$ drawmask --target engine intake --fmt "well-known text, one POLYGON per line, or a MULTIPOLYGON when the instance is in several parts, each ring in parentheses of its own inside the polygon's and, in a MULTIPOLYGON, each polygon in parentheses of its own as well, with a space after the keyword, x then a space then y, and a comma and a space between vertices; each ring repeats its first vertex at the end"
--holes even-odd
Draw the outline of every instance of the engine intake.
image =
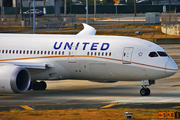
POLYGON ((31 80, 31 78, 28 70, 22 67, 13 65, 11 64, 4 64, 0 66, 0 92, 3 93, 21 93, 26 91, 29 87, 31 80))

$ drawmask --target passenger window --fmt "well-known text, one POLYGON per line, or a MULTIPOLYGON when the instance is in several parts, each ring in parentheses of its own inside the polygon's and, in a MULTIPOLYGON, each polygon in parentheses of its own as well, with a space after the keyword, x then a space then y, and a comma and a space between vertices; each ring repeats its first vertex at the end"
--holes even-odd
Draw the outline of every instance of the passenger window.
POLYGON ((43 54, 43 51, 41 51, 41 54, 43 54))
POLYGON ((61 53, 61 51, 59 51, 59 56, 61 53))
POLYGON ((89 52, 87 52, 88 57, 89 56, 89 52))
POLYGON ((46 55, 46 51, 44 51, 45 56, 46 55))
POLYGON ((149 55, 149 57, 158 57, 158 54, 155 52, 150 52, 149 55))
POLYGON ((48 56, 50 53, 50 51, 48 51, 48 56))
POLYGON ((18 50, 16 50, 16 54, 18 54, 18 50))
POLYGON ((63 50, 62 55, 64 55, 64 51, 63 50))
POLYGON ((13 50, 13 55, 15 52, 15 50, 13 50))
POLYGON ((53 55, 54 52, 52 50, 51 54, 53 55))
POLYGON ((108 53, 106 51, 105 55, 106 57, 108 53))
POLYGON ((96 56, 97 53, 95 51, 94 55, 96 56))
POLYGON ((102 52, 102 56, 104 56, 104 52, 102 52))
POLYGON ((34 54, 36 54, 36 51, 34 51, 34 54))
POLYGON ((168 56, 166 52, 164 52, 158 51, 157 53, 162 57, 167 57, 168 56))
POLYGON ((91 56, 93 56, 93 52, 91 52, 91 56))
POLYGON ((29 53, 28 49, 27 51, 27 55, 29 53))
POLYGON ((19 53, 21 54, 22 53, 21 49, 19 53))
POLYGON ((98 56, 100 56, 100 52, 98 52, 98 56))
POLYGON ((55 55, 57 55, 57 51, 55 51, 55 55))
POLYGON ((24 49, 23 54, 25 54, 25 50, 24 49))
POLYGON ((9 54, 11 54, 11 50, 9 50, 9 54))
POLYGON ((110 51, 109 56, 111 56, 111 52, 110 51))
POLYGON ((6 50, 6 55, 8 52, 8 50, 6 50))
POLYGON ((39 51, 37 51, 37 54, 39 54, 39 51))

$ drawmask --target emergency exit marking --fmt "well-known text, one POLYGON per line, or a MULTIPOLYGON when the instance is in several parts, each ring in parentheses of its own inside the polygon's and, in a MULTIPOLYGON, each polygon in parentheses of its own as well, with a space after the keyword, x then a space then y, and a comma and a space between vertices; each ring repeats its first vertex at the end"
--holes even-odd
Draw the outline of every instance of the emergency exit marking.
POLYGON ((161 119, 169 119, 180 118, 180 112, 159 112, 158 114, 158 118, 161 119))

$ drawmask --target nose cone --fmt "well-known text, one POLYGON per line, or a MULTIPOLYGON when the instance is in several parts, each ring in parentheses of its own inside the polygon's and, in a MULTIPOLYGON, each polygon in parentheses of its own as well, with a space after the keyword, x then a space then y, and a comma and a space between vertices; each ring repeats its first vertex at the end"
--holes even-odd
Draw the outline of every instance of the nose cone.
POLYGON ((176 72, 177 74, 178 68, 178 67, 172 58, 170 58, 167 63, 166 66, 166 70, 165 70, 167 77, 174 75, 176 72))

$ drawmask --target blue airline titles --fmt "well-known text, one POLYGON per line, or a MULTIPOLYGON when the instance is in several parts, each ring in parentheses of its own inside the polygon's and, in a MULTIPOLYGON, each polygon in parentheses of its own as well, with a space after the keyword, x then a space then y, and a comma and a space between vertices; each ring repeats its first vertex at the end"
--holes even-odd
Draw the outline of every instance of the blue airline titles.
MULTIPOLYGON (((104 51, 108 49, 110 45, 109 43, 103 43, 100 45, 101 44, 97 42, 93 43, 87 42, 82 42, 84 43, 76 42, 78 43, 74 46, 76 46, 75 50, 77 50, 79 46, 79 44, 83 44, 83 50, 86 50, 86 46, 91 45, 90 50, 97 50, 98 46, 102 46, 100 48, 101 51, 104 51)), ((59 42, 55 42, 54 45, 54 49, 57 50, 61 48, 64 48, 65 51, 67 47, 68 48, 69 48, 70 51, 72 47, 70 46, 73 46, 74 42, 68 43, 70 42, 66 42, 64 45, 64 47, 62 47, 63 42, 57 43, 59 42)))

